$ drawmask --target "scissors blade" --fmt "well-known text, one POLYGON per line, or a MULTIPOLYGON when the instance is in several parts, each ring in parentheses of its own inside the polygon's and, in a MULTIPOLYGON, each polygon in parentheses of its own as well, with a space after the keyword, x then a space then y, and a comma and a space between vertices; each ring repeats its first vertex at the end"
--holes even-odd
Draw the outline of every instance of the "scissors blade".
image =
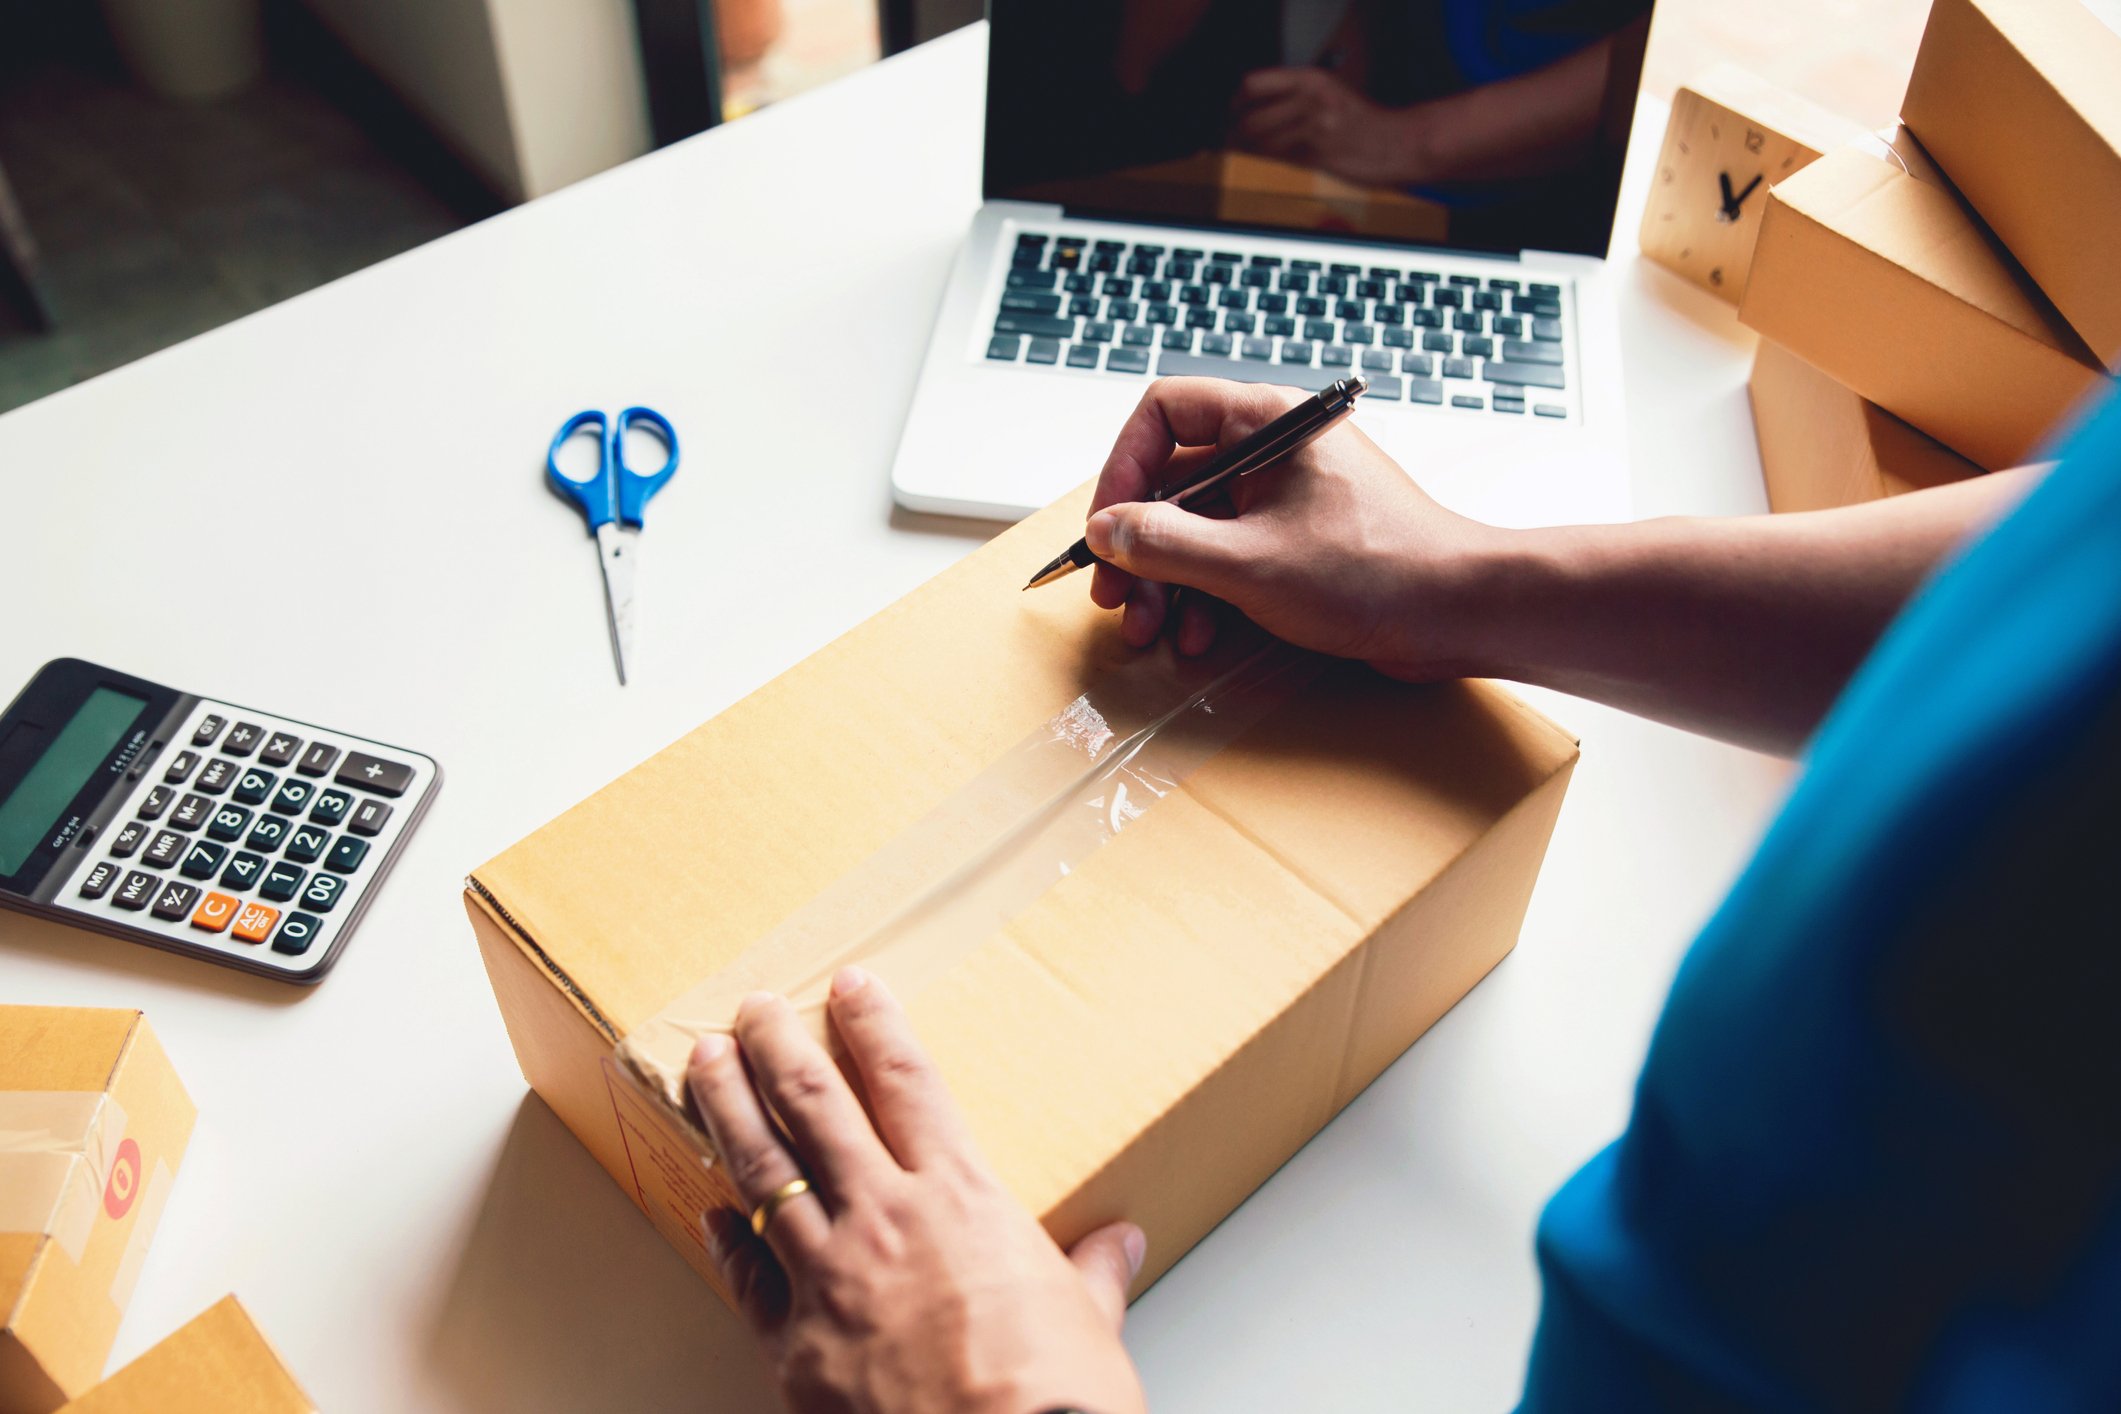
POLYGON ((597 528, 596 535, 605 588, 609 623, 620 685, 628 682, 627 665, 633 634, 634 602, 634 565, 639 545, 639 530, 608 522, 597 528))

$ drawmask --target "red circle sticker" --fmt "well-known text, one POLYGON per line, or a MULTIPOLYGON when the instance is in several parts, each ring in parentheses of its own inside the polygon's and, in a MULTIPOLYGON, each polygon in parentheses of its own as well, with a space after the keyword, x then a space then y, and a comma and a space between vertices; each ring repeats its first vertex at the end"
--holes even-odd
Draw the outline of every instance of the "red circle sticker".
POLYGON ((137 1142, 129 1137, 121 1141, 116 1157, 113 1163, 103 1198, 103 1204, 107 1215, 113 1219, 120 1219, 128 1212, 137 1194, 140 1182, 141 1154, 137 1142))

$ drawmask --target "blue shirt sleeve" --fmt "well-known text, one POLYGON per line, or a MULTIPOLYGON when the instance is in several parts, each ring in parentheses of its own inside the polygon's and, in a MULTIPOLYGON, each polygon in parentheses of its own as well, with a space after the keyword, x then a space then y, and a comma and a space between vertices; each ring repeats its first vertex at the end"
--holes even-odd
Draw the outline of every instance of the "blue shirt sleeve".
POLYGON ((2121 1407, 2121 400, 2108 401, 2020 508, 1939 576, 1890 630, 1819 732, 1808 766, 1752 864, 1684 960, 1653 1038, 1626 1132, 1564 1185, 1541 1218, 1537 1251, 1546 1290, 1522 1404, 1525 1410, 2113 1410, 2121 1407))

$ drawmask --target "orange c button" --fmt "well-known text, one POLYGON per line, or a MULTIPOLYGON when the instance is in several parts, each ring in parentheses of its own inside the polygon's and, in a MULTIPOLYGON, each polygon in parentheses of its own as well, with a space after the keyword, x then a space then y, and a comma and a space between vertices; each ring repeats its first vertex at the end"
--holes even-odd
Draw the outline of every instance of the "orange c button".
POLYGON ((239 900, 223 893, 212 892, 207 895, 191 918, 192 927, 215 933, 223 932, 234 917, 239 906, 239 900))
POLYGON ((250 943, 262 943, 266 941, 279 916, 278 911, 262 904, 252 903, 244 905, 235 921, 231 935, 242 941, 250 943))

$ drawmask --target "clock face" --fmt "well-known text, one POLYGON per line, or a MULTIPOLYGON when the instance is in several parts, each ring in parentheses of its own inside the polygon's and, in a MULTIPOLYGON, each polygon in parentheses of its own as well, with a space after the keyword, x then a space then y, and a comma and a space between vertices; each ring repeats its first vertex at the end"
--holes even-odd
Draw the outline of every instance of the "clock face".
POLYGON ((1676 96, 1641 230, 1642 252, 1734 304, 1741 299, 1768 188, 1816 158, 1817 152, 1799 140, 1688 88, 1681 88, 1676 96))

